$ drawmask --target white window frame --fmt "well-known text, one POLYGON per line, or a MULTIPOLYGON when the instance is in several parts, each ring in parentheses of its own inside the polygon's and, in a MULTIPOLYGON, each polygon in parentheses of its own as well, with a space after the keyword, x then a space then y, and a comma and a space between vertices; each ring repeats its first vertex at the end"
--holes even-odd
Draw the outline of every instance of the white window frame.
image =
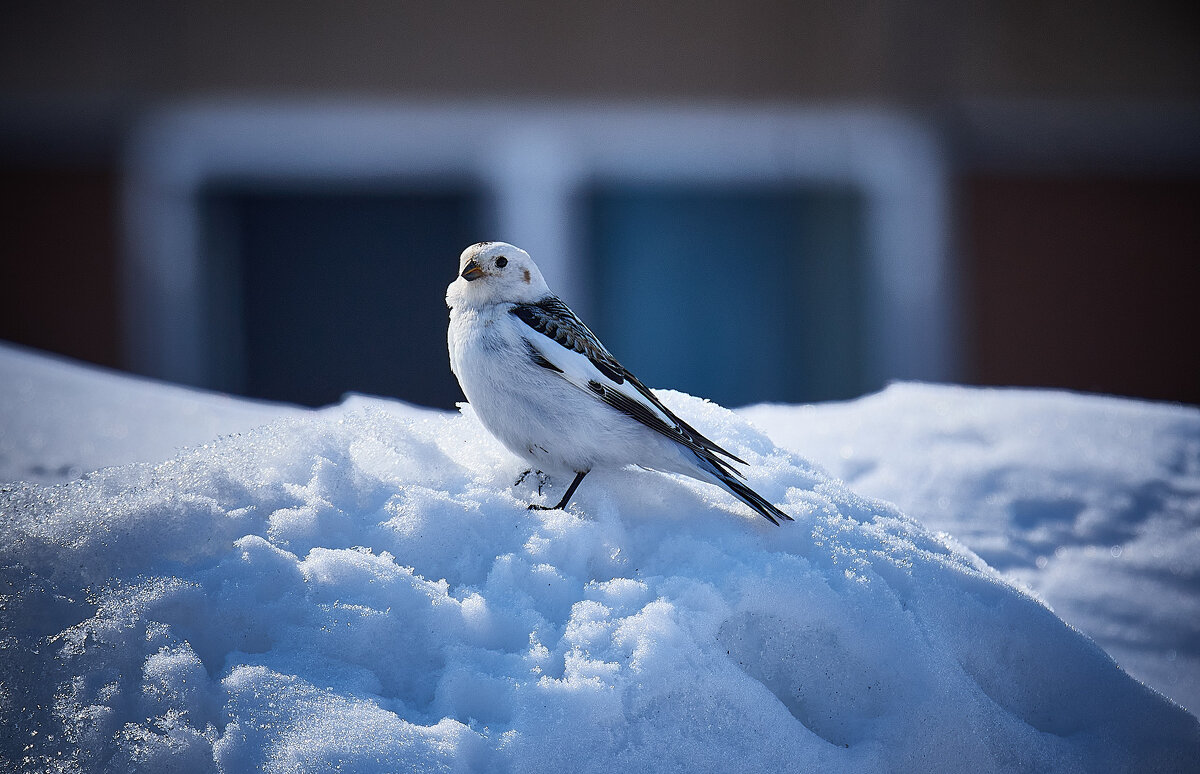
MULTIPOLYGON (((594 182, 833 184, 853 187, 864 198, 867 274, 865 301, 865 383, 881 386, 894 378, 953 382, 960 374, 956 278, 953 270, 945 153, 932 130, 901 113, 863 108, 823 109, 698 106, 659 107, 573 104, 347 104, 216 103, 175 106, 148 116, 132 137, 126 157, 124 203, 127 254, 123 274, 127 315, 124 335, 134 371, 185 384, 212 385, 218 377, 208 357, 213 327, 204 321, 199 196, 205 185, 218 180, 375 184, 420 189, 450 178, 477 180, 489 205, 488 232, 478 238, 509 241, 529 249, 556 290, 586 317, 589 296, 580 285, 588 273, 579 262, 582 227, 571 205, 575 195, 594 182)), ((430 259, 450 279, 460 245, 430 259)))

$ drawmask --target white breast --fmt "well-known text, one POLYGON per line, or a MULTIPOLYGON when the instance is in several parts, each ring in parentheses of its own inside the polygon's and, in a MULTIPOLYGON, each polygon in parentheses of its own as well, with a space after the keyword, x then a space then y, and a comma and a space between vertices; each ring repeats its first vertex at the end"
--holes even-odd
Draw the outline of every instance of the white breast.
POLYGON ((595 467, 619 466, 640 460, 630 447, 646 444, 645 429, 557 374, 533 362, 522 334, 522 323, 511 316, 505 304, 478 309, 452 310, 448 336, 451 365, 467 398, 483 425, 510 450, 543 470, 589 470, 595 467))

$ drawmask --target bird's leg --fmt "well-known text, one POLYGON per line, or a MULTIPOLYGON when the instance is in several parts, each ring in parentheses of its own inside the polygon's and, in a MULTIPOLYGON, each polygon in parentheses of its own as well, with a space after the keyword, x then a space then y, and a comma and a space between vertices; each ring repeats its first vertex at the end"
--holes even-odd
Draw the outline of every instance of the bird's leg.
POLYGON ((567 489, 562 498, 555 506, 547 506, 531 504, 527 507, 532 510, 560 510, 565 508, 568 502, 583 479, 587 475, 588 471, 577 472, 574 479, 567 489))

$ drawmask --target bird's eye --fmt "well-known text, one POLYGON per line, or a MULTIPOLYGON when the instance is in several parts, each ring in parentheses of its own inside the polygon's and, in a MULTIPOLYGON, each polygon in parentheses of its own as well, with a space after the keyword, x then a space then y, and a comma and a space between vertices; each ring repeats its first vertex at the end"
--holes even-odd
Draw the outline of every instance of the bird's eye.
POLYGON ((501 256, 496 259, 495 264, 498 268, 503 268, 507 265, 508 261, 505 256, 501 256))

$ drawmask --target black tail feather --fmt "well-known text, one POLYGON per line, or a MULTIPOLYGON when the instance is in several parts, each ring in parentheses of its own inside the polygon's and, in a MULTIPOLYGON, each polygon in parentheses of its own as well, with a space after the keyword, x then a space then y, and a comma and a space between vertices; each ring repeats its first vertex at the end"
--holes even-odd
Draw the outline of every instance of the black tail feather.
POLYGON ((794 519, 772 504, 740 480, 721 471, 718 475, 724 487, 741 500, 778 527, 780 520, 794 521, 794 519))

